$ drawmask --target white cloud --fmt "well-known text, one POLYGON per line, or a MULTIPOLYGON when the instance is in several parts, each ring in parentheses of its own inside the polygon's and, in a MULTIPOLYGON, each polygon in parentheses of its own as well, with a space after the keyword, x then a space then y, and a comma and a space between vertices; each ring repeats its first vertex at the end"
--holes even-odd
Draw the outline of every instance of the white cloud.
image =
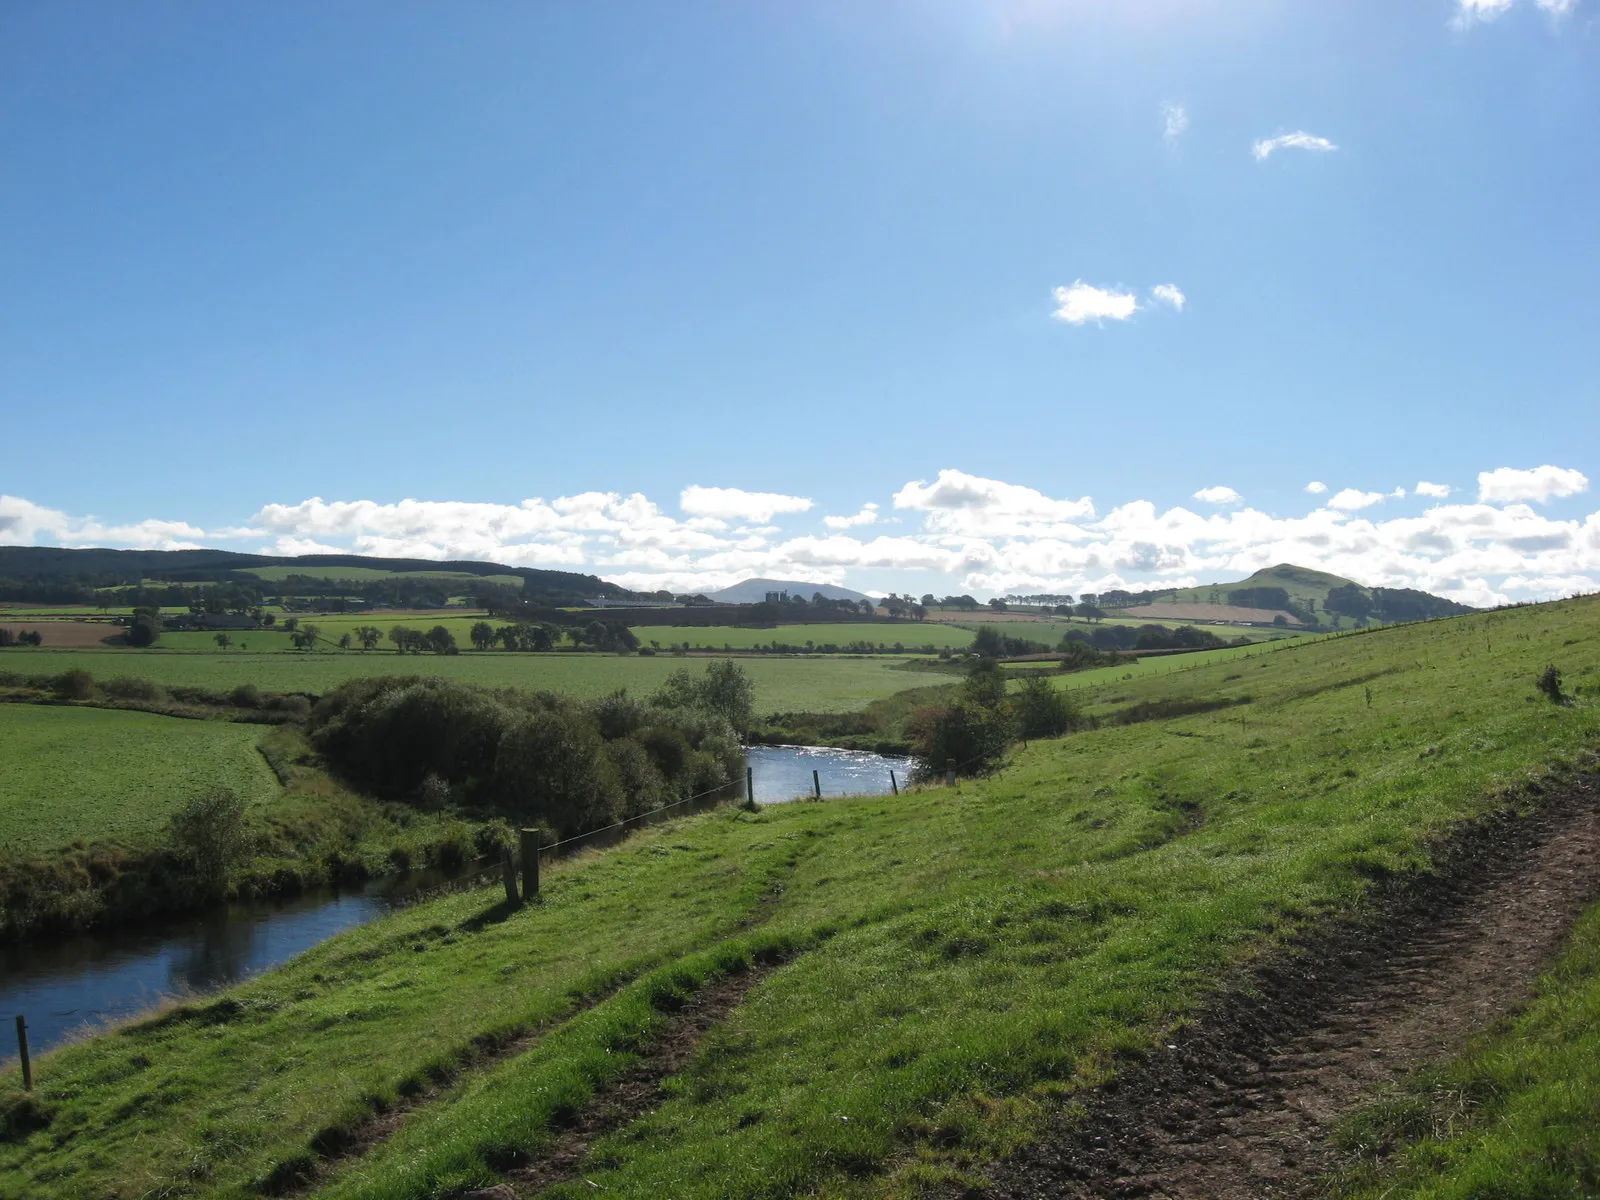
POLYGON ((1167 103, 1162 105, 1161 112, 1163 123, 1163 138, 1170 145, 1175 145, 1189 125, 1189 118, 1184 106, 1180 104, 1167 103))
POLYGON ((1493 20, 1511 8, 1516 0, 1459 0, 1455 21, 1458 27, 1464 27, 1476 23, 1493 20))
POLYGON ((1161 284, 1151 288, 1151 296, 1154 301, 1169 305, 1178 312, 1182 312, 1186 304, 1186 295, 1174 284, 1161 284))
POLYGON ((1538 6, 1556 17, 1563 17, 1570 13, 1577 5, 1577 0, 1537 0, 1538 6))
POLYGON ((1326 508, 1343 511, 1357 511, 1382 502, 1386 498, 1385 494, 1377 492, 1367 492, 1356 489, 1346 488, 1337 493, 1327 501, 1326 508))
POLYGON ((1104 319, 1125 320, 1132 316, 1139 308, 1133 293, 1098 288, 1078 280, 1069 287, 1056 287, 1053 292, 1058 308, 1051 314, 1054 318, 1076 326, 1091 321, 1099 322, 1104 319))
POLYGON ((775 493, 751 492, 736 488, 705 487, 693 485, 680 492, 680 508, 691 515, 761 524, 766 523, 778 514, 806 512, 814 505, 811 499, 775 493))
POLYGON ((856 514, 849 516, 824 516, 824 524, 831 529, 839 530, 876 523, 879 518, 878 505, 874 503, 867 503, 856 514))
MULTIPOLYGON (((1236 496, 1223 508, 1207 507, 1233 493, 1220 485, 1197 492, 1195 509, 1132 499, 1100 514, 1089 497, 1062 497, 1036 487, 945 469, 933 480, 907 482, 894 493, 896 536, 876 536, 860 527, 885 521, 886 504, 867 504, 854 516, 814 517, 799 532, 747 523, 752 514, 678 516, 664 511, 645 495, 598 492, 504 504, 456 501, 310 500, 266 505, 249 520, 208 533, 184 521, 144 520, 115 524, 49 509, 17 497, 0 497, 0 544, 176 546, 212 543, 220 533, 261 539, 250 547, 278 553, 349 552, 438 559, 464 558, 583 571, 639 589, 707 590, 753 576, 806 579, 865 588, 968 591, 980 595, 1011 590, 1083 592, 1119 587, 1182 586, 1238 578, 1275 563, 1294 562, 1386 587, 1415 587, 1478 605, 1594 590, 1600 577, 1600 512, 1558 521, 1532 502, 1581 489, 1588 480, 1569 468, 1485 471, 1483 501, 1453 503, 1421 486, 1430 503, 1419 514, 1378 517, 1381 502, 1397 494, 1346 489, 1306 512, 1274 515, 1249 507, 1236 496)), ((704 489, 724 500, 727 489, 704 489)))
POLYGON ((1448 497, 1453 490, 1450 485, 1419 481, 1416 485, 1414 490, 1417 495, 1425 497, 1442 499, 1448 497))
POLYGON ((1224 486, 1213 486, 1199 490, 1193 494, 1193 498, 1209 504, 1225 505, 1242 503, 1243 498, 1237 491, 1230 487, 1224 486))
POLYGON ((1558 468, 1549 464, 1526 470, 1504 467, 1478 474, 1479 501, 1493 503, 1526 500, 1546 502, 1553 498, 1566 497, 1588 491, 1589 479, 1579 470, 1558 468))
POLYGON ((1318 481, 1312 481, 1305 485, 1304 491, 1310 494, 1316 495, 1325 494, 1329 489, 1325 483, 1318 481))
POLYGON ((1259 161, 1265 160, 1278 149, 1292 148, 1318 152, 1330 152, 1339 148, 1328 139, 1301 131, 1290 133, 1271 138, 1257 140, 1252 147, 1252 154, 1259 161))

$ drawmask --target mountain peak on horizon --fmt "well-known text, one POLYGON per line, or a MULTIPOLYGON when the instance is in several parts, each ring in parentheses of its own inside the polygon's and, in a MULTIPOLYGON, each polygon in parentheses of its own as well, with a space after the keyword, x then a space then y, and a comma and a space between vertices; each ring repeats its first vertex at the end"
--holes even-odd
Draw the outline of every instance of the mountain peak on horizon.
POLYGON ((764 601, 768 592, 788 592, 791 596, 799 595, 809 599, 816 592, 831 600, 845 599, 859 602, 870 598, 865 593, 830 584, 803 581, 783 580, 755 577, 738 582, 725 588, 704 593, 711 600, 726 603, 750 604, 764 601))

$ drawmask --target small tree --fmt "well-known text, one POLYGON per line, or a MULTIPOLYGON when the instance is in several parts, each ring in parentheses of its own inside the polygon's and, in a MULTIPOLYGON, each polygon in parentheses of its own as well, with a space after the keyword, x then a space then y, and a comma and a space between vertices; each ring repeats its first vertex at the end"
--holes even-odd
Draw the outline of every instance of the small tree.
POLYGON ((448 628, 442 625, 436 625, 426 635, 426 641, 427 647, 437 654, 448 654, 455 653, 457 649, 455 638, 448 628))
POLYGON ((230 870, 246 853, 248 845, 244 802, 234 793, 226 789, 219 789, 193 798, 172 815, 170 822, 171 839, 176 853, 191 865, 200 888, 208 896, 219 896, 224 892, 230 870))
POLYGON ((351 633, 345 632, 340 637, 338 643, 341 649, 347 650, 351 648, 353 639, 351 633))
POLYGON ((226 651, 232 644, 232 640, 229 634, 225 632, 219 632, 214 635, 214 641, 218 647, 226 651))
POLYGON ((488 622, 480 621, 471 626, 469 635, 474 648, 480 651, 485 651, 491 648, 495 644, 496 638, 495 630, 488 622))
POLYGON ((1035 676, 1024 680, 1017 696, 1013 698, 1011 705, 1019 733, 1023 738, 1056 737, 1078 726, 1083 722, 1080 712, 1066 693, 1052 686, 1046 678, 1035 676))
POLYGON ((372 650, 382 639, 382 632, 376 627, 369 625, 361 625, 355 632, 363 651, 372 650))

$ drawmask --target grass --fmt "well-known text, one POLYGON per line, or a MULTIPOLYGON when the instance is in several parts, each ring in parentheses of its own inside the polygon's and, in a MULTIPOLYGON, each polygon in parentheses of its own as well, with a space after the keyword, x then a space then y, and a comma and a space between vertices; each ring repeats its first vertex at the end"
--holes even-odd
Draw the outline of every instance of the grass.
POLYGON ((1075 629, 1091 635, 1095 628, 1118 625, 1136 628, 1146 625, 1154 625, 1167 629, 1191 626, 1204 629, 1226 640, 1242 636, 1256 642, 1305 636, 1305 632, 1291 627, 1249 627, 1214 624, 1191 620, 1126 618, 1111 616, 1099 621, 1059 617, 1030 620, 985 620, 980 616, 942 616, 928 620, 974 631, 989 625, 1006 635, 1043 643, 1053 649, 1069 631, 1075 629))
POLYGON ((750 649, 778 643, 799 647, 830 644, 841 646, 857 642, 866 642, 891 651, 896 645, 916 649, 931 645, 936 648, 966 649, 974 639, 971 631, 936 623, 883 624, 879 623, 831 623, 785 624, 770 628, 647 626, 634 627, 632 631, 643 645, 680 646, 686 641, 694 648, 729 649, 750 649))
MULTIPOLYGON (((400 656, 391 651, 260 654, 248 652, 185 653, 159 650, 52 650, 47 647, 22 653, 8 651, 0 661, 0 668, 23 674, 53 674, 73 668, 88 669, 98 681, 126 674, 171 686, 192 686, 223 690, 248 682, 265 692, 323 692, 350 678, 386 674, 433 675, 488 685, 557 691, 581 697, 598 697, 623 687, 637 695, 653 692, 672 671, 683 668, 699 673, 705 669, 705 658, 648 657, 579 653, 525 654, 495 651, 447 656, 400 656)), ((897 658, 831 656, 811 658, 747 658, 738 660, 755 685, 757 711, 848 712, 911 684, 897 658)))
POLYGON ((77 841, 134 839, 158 829, 177 806, 192 796, 219 787, 229 787, 249 801, 262 803, 278 793, 277 781, 256 747, 265 730, 262 726, 178 719, 137 712, 22 704, 0 704, 0 742, 5 748, 0 774, 0 852, 38 853, 77 841))
POLYGON ((496 1180, 495 1163, 548 1142, 550 1126, 625 1067, 666 1012, 708 978, 780 948, 800 953, 751 992, 644 1117, 592 1146, 582 1176, 614 1194, 684 1197, 911 1196, 959 1182, 965 1167, 1030 1136, 1046 1100, 1102 1079, 1122 1061, 1145 1053, 1237 963, 1320 915, 1360 904, 1372 878, 1425 865, 1428 841, 1546 770, 1570 769, 1599 736, 1600 602, 1578 601, 1384 630, 1122 683, 1094 699, 1104 711, 1142 702, 1244 700, 1225 710, 1100 729, 1029 746, 997 777, 957 788, 716 813, 655 828, 614 851, 551 868, 542 902, 508 914, 486 890, 425 903, 338 938, 212 1002, 41 1057, 36 1098, 23 1104, 13 1071, 0 1078, 0 1197, 247 1196, 309 1162, 374 1111, 438 1078, 447 1091, 317 1193, 342 1200, 423 1200, 496 1180), (1580 699, 1563 708, 1537 698, 1532 679, 1554 661, 1580 699), (486 1047, 534 1032, 523 1054, 474 1070, 486 1047))
POLYGON ((1534 1002, 1512 1021, 1479 1039, 1455 1061, 1423 1072, 1343 1124, 1340 1137, 1347 1147, 1381 1155, 1345 1175, 1336 1191, 1352 1200, 1480 1200, 1583 1200, 1594 1195, 1600 1172, 1600 990, 1600 909, 1597 905, 1578 921, 1563 959, 1543 978, 1534 1002))

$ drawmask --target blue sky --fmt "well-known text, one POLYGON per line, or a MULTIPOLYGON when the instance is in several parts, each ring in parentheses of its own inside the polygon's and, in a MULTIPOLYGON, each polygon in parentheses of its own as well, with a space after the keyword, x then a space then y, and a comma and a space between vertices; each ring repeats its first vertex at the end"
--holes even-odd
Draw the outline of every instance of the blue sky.
POLYGON ((1600 518, 1590 492, 1600 412, 1600 5, 1591 0, 1265 2, 683 3, 670 4, 38 3, 0 7, 0 514, 0 542, 306 549, 322 546, 574 567, 638 586, 713 586, 756 573, 908 591, 1075 590, 1232 577, 1281 558, 1479 601, 1600 588, 1600 518))

